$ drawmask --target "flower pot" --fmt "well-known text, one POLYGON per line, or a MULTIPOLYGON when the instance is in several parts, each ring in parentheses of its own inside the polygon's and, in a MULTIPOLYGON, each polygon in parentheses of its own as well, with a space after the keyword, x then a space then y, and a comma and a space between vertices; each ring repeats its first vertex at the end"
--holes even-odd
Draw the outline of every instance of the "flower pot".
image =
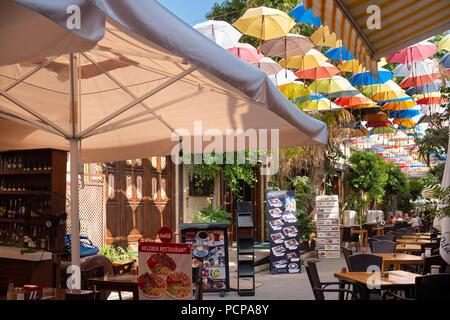
POLYGON ((118 275, 126 273, 130 273, 132 269, 135 262, 135 260, 132 260, 132 261, 124 263, 112 263, 113 269, 115 275, 118 275))

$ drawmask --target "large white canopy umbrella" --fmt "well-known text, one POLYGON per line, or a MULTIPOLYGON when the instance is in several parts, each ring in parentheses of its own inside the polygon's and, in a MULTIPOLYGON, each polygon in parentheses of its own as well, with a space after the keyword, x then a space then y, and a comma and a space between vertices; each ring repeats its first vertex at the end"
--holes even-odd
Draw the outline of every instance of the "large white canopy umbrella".
POLYGON ((9 0, 0 2, 0 38, 2 42, 0 53, 0 150, 43 148, 70 150, 71 192, 72 264, 79 266, 78 162, 98 162, 167 155, 183 140, 183 145, 189 145, 207 130, 214 129, 224 132, 228 129, 279 129, 280 147, 324 144, 327 140, 326 125, 302 113, 283 96, 264 72, 237 58, 190 27, 153 0, 75 0, 80 11, 81 25, 77 27, 73 0, 45 2, 37 0, 9 0), (190 136, 171 139, 181 128, 195 134, 190 136), (201 120, 203 132, 194 132, 195 120, 201 120))

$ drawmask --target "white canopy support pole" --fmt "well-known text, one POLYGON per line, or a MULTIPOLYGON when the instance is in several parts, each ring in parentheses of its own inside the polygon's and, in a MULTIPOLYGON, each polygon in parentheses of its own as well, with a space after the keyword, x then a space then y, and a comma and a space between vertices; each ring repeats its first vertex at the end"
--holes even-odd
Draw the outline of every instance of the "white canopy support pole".
MULTIPOLYGON (((71 199, 70 197, 71 211, 71 254, 72 266, 80 266, 80 237, 79 214, 79 200, 78 177, 78 159, 79 155, 78 142, 80 142, 76 139, 70 139, 70 190, 71 199)), ((75 281, 73 289, 80 289, 82 288, 76 288, 80 281, 75 281)), ((73 274, 77 274, 75 270, 72 269, 73 274)))
MULTIPOLYGON (((70 179, 71 201, 71 244, 72 274, 77 275, 82 274, 76 270, 80 267, 80 236, 79 213, 79 189, 78 184, 79 162, 80 151, 79 146, 80 139, 76 137, 77 133, 78 99, 78 88, 77 77, 78 67, 77 69, 78 61, 72 52, 70 55, 70 72, 71 114, 71 121, 72 137, 69 139, 70 143, 70 179)), ((72 277, 73 285, 72 289, 81 289, 79 279, 73 279, 72 277)))

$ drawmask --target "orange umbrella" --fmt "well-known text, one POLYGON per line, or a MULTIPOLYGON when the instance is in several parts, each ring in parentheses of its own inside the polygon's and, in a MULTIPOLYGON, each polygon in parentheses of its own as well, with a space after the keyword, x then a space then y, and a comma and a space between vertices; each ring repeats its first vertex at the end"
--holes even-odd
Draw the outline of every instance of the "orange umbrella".
POLYGON ((383 112, 379 112, 375 114, 366 114, 363 118, 364 121, 373 122, 385 121, 388 120, 388 115, 385 113, 383 112))
POLYGON ((324 63, 317 67, 300 70, 296 72, 295 73, 296 76, 301 79, 311 79, 315 80, 320 79, 330 78, 339 73, 340 73, 340 70, 335 66, 327 62, 324 62, 324 63))
POLYGON ((393 121, 393 123, 398 125, 401 126, 411 128, 415 126, 415 123, 409 118, 395 118, 393 121))
POLYGON ((345 97, 339 98, 335 100, 335 104, 343 106, 350 108, 367 108, 372 106, 375 105, 375 102, 361 94, 357 94, 359 95, 349 97, 345 97))

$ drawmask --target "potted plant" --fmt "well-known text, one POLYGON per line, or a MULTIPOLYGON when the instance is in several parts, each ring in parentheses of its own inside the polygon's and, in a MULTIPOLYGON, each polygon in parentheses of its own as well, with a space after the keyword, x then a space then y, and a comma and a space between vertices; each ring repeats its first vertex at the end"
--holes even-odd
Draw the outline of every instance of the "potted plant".
POLYGON ((124 249, 121 247, 107 246, 103 246, 99 253, 110 259, 112 263, 114 274, 118 275, 125 273, 129 273, 133 267, 136 260, 137 260, 138 254, 137 250, 133 249, 124 249))

